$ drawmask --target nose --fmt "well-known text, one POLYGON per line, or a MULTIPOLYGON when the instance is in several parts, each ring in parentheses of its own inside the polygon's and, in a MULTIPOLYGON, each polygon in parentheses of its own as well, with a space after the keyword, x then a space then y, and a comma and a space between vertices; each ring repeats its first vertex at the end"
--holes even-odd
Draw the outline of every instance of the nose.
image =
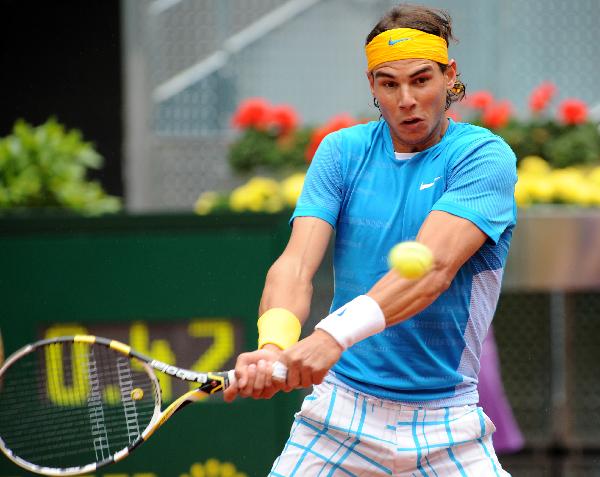
POLYGON ((398 89, 398 107, 401 109, 410 109, 416 105, 416 100, 409 87, 407 86, 403 86, 398 89))

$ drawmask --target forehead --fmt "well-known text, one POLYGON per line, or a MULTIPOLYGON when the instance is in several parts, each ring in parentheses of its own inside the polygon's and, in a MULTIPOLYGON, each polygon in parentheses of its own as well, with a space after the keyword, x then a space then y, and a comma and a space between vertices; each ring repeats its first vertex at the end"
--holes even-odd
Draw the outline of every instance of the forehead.
POLYGON ((436 62, 426 59, 403 59, 382 63, 372 70, 375 79, 379 76, 388 77, 392 76, 396 78, 409 77, 423 70, 427 70, 429 72, 434 74, 437 73, 441 74, 441 71, 436 62))

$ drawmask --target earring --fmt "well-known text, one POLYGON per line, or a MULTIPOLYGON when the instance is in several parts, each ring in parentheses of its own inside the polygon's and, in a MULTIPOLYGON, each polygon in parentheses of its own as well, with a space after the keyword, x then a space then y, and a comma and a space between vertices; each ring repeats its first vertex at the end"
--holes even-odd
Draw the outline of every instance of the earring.
POLYGON ((378 109, 380 109, 380 106, 378 101, 376 97, 373 97, 373 102, 374 106, 378 109))
POLYGON ((462 91, 462 86, 460 83, 456 83, 449 91, 453 94, 456 95, 460 94, 462 91))

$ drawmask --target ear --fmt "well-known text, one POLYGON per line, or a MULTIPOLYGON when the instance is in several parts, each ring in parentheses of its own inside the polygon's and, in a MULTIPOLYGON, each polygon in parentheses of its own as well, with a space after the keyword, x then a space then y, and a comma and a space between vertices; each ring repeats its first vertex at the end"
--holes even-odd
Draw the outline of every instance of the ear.
POLYGON ((373 72, 368 70, 365 72, 369 82, 371 92, 373 96, 375 96, 374 87, 374 79, 373 72))
POLYGON ((457 67, 455 59, 450 59, 447 67, 445 71, 447 89, 451 89, 454 87, 457 77, 457 67))

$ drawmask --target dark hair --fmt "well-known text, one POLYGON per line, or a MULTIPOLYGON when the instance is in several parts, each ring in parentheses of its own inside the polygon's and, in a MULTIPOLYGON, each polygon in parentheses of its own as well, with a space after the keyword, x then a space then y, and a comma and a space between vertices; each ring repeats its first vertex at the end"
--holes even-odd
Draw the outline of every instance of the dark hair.
MULTIPOLYGON (((457 41, 452 32, 452 21, 450 16, 446 11, 418 5, 403 4, 394 7, 386 13, 368 35, 365 44, 370 43, 372 39, 381 33, 388 30, 398 28, 410 28, 420 30, 440 37, 444 39, 448 46, 450 40, 457 41)), ((455 85, 451 90, 448 90, 446 100, 446 109, 448 109, 452 103, 463 99, 466 91, 466 86, 457 78, 455 85)), ((442 72, 446 71, 447 65, 438 63, 442 72)))

